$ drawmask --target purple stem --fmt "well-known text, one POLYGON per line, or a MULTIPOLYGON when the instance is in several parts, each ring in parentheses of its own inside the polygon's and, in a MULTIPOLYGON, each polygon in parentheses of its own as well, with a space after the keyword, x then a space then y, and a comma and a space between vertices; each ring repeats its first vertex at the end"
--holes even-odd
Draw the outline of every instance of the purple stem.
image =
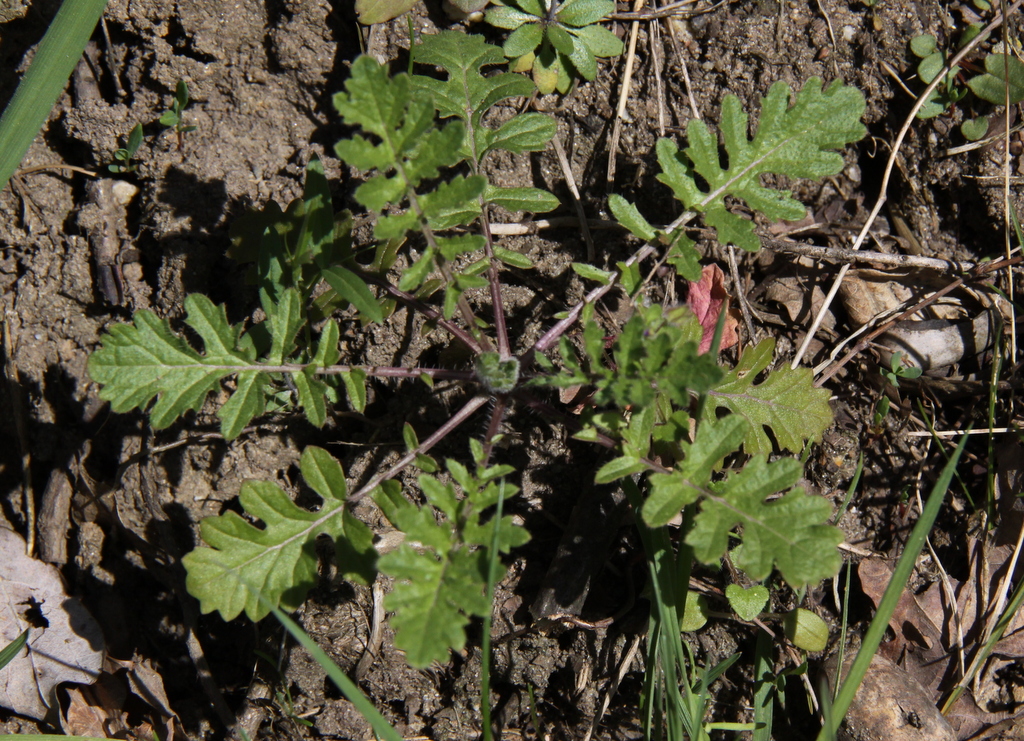
POLYGON ((424 454, 476 411, 488 402, 489 396, 481 395, 473 398, 453 416, 426 439, 421 442, 419 446, 405 455, 389 469, 383 473, 376 476, 346 499, 349 505, 354 504, 371 492, 380 484, 392 478, 412 462, 420 454, 424 454))

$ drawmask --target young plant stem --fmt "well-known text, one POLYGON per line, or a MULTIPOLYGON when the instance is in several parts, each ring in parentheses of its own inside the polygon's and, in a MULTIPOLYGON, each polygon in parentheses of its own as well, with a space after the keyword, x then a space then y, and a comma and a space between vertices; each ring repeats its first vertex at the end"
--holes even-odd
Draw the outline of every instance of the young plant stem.
MULTIPOLYGON (((455 284, 455 279, 448 266, 447 261, 441 253, 432 229, 426 216, 423 211, 416 194, 402 168, 396 163, 397 169, 407 184, 407 193, 411 209, 417 216, 421 232, 424 236, 428 244, 434 251, 434 262, 444 278, 446 284, 455 284)), ((464 294, 460 294, 457 300, 458 309, 470 331, 485 351, 492 350, 489 338, 477 327, 476 318, 464 294)))
POLYGON ((489 260, 488 281, 493 311, 493 318, 499 355, 502 360, 512 357, 508 335, 499 276, 500 262, 495 258, 493 248, 493 239, 490 229, 488 214, 488 204, 481 199, 481 205, 482 211, 481 222, 485 243, 485 253, 489 260))
MULTIPOLYGON (((486 741, 491 741, 493 734, 491 726, 490 701, 490 680, 492 611, 487 611, 483 618, 483 628, 481 646, 481 705, 483 736, 486 741)), ((490 604, 494 606, 494 589, 498 576, 500 552, 500 528, 494 527, 489 553, 486 594, 490 604)), ((499 484, 498 494, 493 521, 497 523, 502 521, 505 492, 505 482, 503 478, 499 484)))
MULTIPOLYGON (((583 309, 586 305, 598 301, 617 285, 617 276, 606 285, 599 286, 591 291, 567 313, 567 315, 541 336, 533 346, 523 356, 522 363, 525 368, 529 366, 535 353, 547 351, 577 320, 583 309)), ((646 244, 625 262, 629 266, 639 262, 655 252, 655 248, 646 244)))
MULTIPOLYGON (((492 235, 489 218, 489 205, 482 196, 478 199, 481 207, 480 223, 485 241, 485 254, 489 261, 488 280, 491 298, 498 351, 502 360, 512 357, 507 331, 506 320, 500 288, 499 271, 500 267, 494 255, 492 235)), ((481 163, 477 155, 477 139, 473 116, 469 115, 466 119, 466 133, 469 150, 471 154, 469 160, 471 172, 475 175, 481 174, 481 163)))
POLYGON ((483 466, 486 466, 490 458, 495 439, 499 433, 504 416, 508 406, 507 397, 503 395, 495 396, 495 404, 485 436, 484 443, 484 449, 483 466))
POLYGON ((445 318, 440 312, 421 301, 411 294, 401 290, 390 282, 368 273, 357 271, 358 275, 368 283, 378 286, 391 296, 408 307, 420 313, 430 321, 443 328, 464 344, 472 353, 479 354, 485 350, 475 337, 445 318))
POLYGON ((374 477, 366 484, 346 499, 351 504, 355 504, 371 492, 380 484, 392 478, 416 459, 418 455, 425 453, 479 409, 486 404, 490 397, 483 395, 474 397, 432 434, 421 442, 419 446, 405 455, 385 472, 374 477))

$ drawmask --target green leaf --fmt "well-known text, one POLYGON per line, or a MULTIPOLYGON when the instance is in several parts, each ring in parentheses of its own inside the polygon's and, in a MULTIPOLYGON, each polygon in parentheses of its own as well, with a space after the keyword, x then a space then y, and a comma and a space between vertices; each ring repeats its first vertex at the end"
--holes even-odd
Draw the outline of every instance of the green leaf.
POLYGON ((543 42, 544 34, 542 26, 537 23, 526 23, 516 28, 506 41, 503 47, 504 54, 510 58, 520 57, 535 50, 543 42))
MULTIPOLYGON (((481 67, 502 62, 504 58, 501 48, 486 43, 480 36, 451 31, 443 31, 439 34, 423 36, 422 41, 416 48, 417 61, 438 66, 447 71, 448 79, 444 81, 419 75, 413 76, 412 83, 415 88, 431 93, 442 117, 460 117, 470 131, 481 130, 480 121, 488 109, 498 102, 509 98, 529 95, 534 90, 528 79, 509 73, 501 73, 484 77, 481 67)), ((477 133, 476 157, 482 156, 481 137, 477 133)))
POLYGON ((501 0, 506 4, 515 6, 524 12, 539 18, 547 16, 549 8, 546 0, 501 0))
POLYGON ((379 565, 382 570, 399 580, 385 600, 385 607, 395 612, 391 622, 396 633, 395 646, 406 652, 406 659, 412 667, 425 668, 435 661, 446 663, 450 649, 461 650, 465 645, 465 628, 469 621, 467 614, 484 615, 490 606, 481 588, 486 582, 486 563, 483 552, 455 551, 446 561, 440 561, 428 553, 418 553, 409 546, 404 544, 397 549, 381 557, 379 565))
POLYGON ((487 147, 487 151, 498 148, 517 153, 528 151, 543 151, 556 132, 556 126, 554 120, 548 115, 537 113, 524 113, 511 118, 494 133, 487 147))
POLYGON ((323 278, 341 297, 350 303, 364 316, 370 321, 376 323, 381 323, 384 319, 381 307, 367 285, 358 275, 340 266, 336 266, 322 271, 323 278))
POLYGON ((359 22, 365 25, 370 25, 383 23, 407 12, 415 5, 416 0, 355 0, 355 8, 359 22))
POLYGON ((598 25, 592 25, 586 27, 573 30, 574 35, 584 43, 589 51, 596 57, 601 58, 617 57, 623 53, 624 47, 622 40, 605 27, 598 25))
POLYGON ((938 75, 942 70, 946 63, 944 55, 936 52, 925 56, 918 65, 917 71, 919 77, 924 84, 930 84, 938 75))
POLYGON ((234 350, 238 336, 228 323, 223 307, 215 307, 206 296, 194 294, 186 298, 187 323, 197 332, 205 345, 207 352, 200 354, 172 332, 168 323, 149 311, 136 312, 133 324, 115 324, 101 340, 102 346, 90 356, 88 367, 91 378, 103 386, 99 397, 110 402, 114 411, 121 412, 144 407, 156 396, 157 401, 149 415, 154 429, 163 429, 188 410, 199 410, 209 392, 219 387, 220 379, 237 372, 250 369, 254 366, 241 351, 234 350))
POLYGON ((495 246, 493 249, 495 257, 503 263, 512 267, 520 269, 529 269, 533 268, 533 263, 528 257, 518 252, 495 246))
MULTIPOLYGON (((471 615, 484 616, 491 608, 486 595, 488 552, 497 528, 498 551, 504 552, 527 541, 529 535, 508 516, 480 524, 480 513, 495 503, 502 492, 507 498, 517 492, 515 487, 494 479, 512 472, 510 467, 494 467, 476 476, 456 461, 448 460, 447 465, 452 478, 464 491, 460 498, 452 482, 443 482, 426 475, 418 477, 420 487, 430 504, 421 508, 404 498, 397 482, 386 482, 375 491, 374 498, 389 521, 418 544, 415 549, 407 543, 380 558, 380 570, 396 578, 395 586, 384 605, 396 613, 392 623, 396 631, 396 645, 404 651, 411 666, 424 667, 435 661, 445 661, 451 649, 460 650, 465 644, 465 628, 471 615), (445 516, 438 520, 434 507, 445 516)), ((408 448, 416 448, 417 442, 414 431, 407 425, 403 434, 408 448)))
POLYGON ((549 24, 546 29, 546 37, 551 46, 560 53, 568 57, 572 55, 574 48, 574 40, 567 30, 556 24, 549 24))
POLYGON ((615 3, 610 0, 568 0, 559 7, 556 17, 559 22, 570 26, 579 27, 587 26, 599 22, 615 11, 615 3))
POLYGON ((514 30, 519 28, 524 24, 537 22, 539 16, 529 14, 508 5, 501 6, 493 6, 486 11, 485 16, 487 23, 498 28, 509 30, 514 30))
POLYGON ((354 369, 340 374, 344 384, 351 408, 356 412, 363 413, 365 410, 367 396, 366 387, 366 372, 361 369, 354 369))
POLYGON ((985 59, 986 74, 977 76, 967 81, 968 87, 980 98, 997 105, 1005 105, 1007 101, 1007 80, 1009 80, 1009 104, 1013 105, 1024 100, 1024 63, 1012 56, 1001 54, 990 54, 985 59), (1007 79, 1007 66, 1010 74, 1007 79))
POLYGON ((469 223, 480 214, 480 204, 478 200, 483 193, 486 186, 486 179, 480 175, 466 177, 459 175, 439 184, 435 191, 420 196, 420 203, 423 210, 428 215, 432 228, 440 230, 469 223))
POLYGON ((740 417, 732 414, 717 422, 707 421, 699 427, 694 444, 680 443, 685 458, 668 474, 656 473, 649 476, 650 492, 642 510, 643 519, 650 527, 659 527, 666 524, 679 514, 682 508, 698 500, 705 494, 713 472, 719 468, 724 457, 736 451, 742 442, 747 423, 740 417))
POLYGON ((222 421, 222 433, 226 439, 234 439, 254 417, 263 413, 266 408, 266 400, 264 390, 271 380, 266 373, 250 370, 238 374, 236 390, 218 412, 218 416, 222 421))
POLYGON ((754 585, 746 589, 736 584, 729 584, 726 588, 726 596, 731 607, 742 620, 752 621, 762 612, 768 603, 770 593, 763 585, 754 585))
POLYGON ((935 36, 928 34, 922 34, 911 39, 910 44, 911 51, 920 58, 926 57, 933 53, 937 48, 937 42, 935 36))
POLYGON ((680 632, 693 632, 703 627, 708 621, 710 613, 706 598, 702 595, 692 590, 687 590, 686 595, 686 602, 682 620, 680 622, 680 632))
POLYGON ((267 359, 270 364, 277 365, 282 364, 287 356, 291 354, 294 347, 295 336, 305 320, 302 303, 297 290, 289 288, 282 292, 281 300, 273 305, 264 302, 264 309, 268 316, 272 340, 271 348, 267 359))
POLYGON ((770 428, 781 448, 799 452, 807 442, 819 442, 833 418, 828 401, 829 393, 827 389, 813 387, 813 376, 810 369, 781 366, 771 371, 762 383, 754 384, 756 377, 767 368, 773 357, 775 340, 769 337, 743 353, 735 369, 710 391, 704 411, 704 420, 716 419, 718 409, 725 409, 745 417, 749 424, 744 441, 744 448, 750 455, 770 453, 774 446, 763 428, 770 428))
POLYGON ((428 247, 420 258, 415 261, 411 266, 402 273, 398 286, 400 290, 408 292, 413 291, 420 286, 429 274, 434 265, 434 248, 428 247))
POLYGON ((824 650, 828 644, 829 632, 827 625, 819 616, 809 610, 802 608, 796 608, 785 615, 783 622, 785 636, 797 647, 808 652, 819 652, 824 650))
POLYGON ((755 580, 767 578, 774 564, 789 584, 797 588, 818 582, 837 573, 842 561, 836 547, 843 539, 842 531, 826 523, 833 512, 830 503, 822 497, 808 496, 801 487, 793 489, 780 498, 767 501, 769 497, 795 483, 802 474, 802 465, 794 459, 783 459, 768 463, 760 456, 752 459, 741 471, 732 473, 725 481, 708 484, 711 492, 704 498, 686 542, 692 546, 696 557, 704 563, 714 563, 726 554, 732 529, 742 525, 741 544, 731 551, 732 562, 755 580))
POLYGON ((560 203, 556 196, 545 190, 530 187, 514 188, 508 188, 489 185, 485 190, 484 199, 490 203, 498 205, 512 212, 525 211, 536 213, 544 213, 552 211, 559 207, 560 203))
POLYGON ((292 374, 292 379, 298 392, 299 404, 303 408, 310 423, 319 428, 325 424, 327 416, 326 403, 325 399, 329 389, 327 385, 315 376, 316 366, 308 366, 301 371, 292 374))
POLYGON ((636 207, 617 194, 611 194, 608 199, 609 208, 618 222, 635 236, 645 241, 655 240, 656 232, 654 228, 640 213, 636 207))
POLYGON ((988 130, 989 122, 985 117, 980 117, 973 119, 966 119, 961 125, 961 132, 968 141, 977 141, 984 137, 988 130))
POLYGON ((572 66, 581 77, 586 80, 594 80, 597 74, 597 62, 595 57, 583 41, 570 36, 573 41, 570 53, 566 56, 572 66))
POLYGON ((636 457, 623 456, 615 459, 603 465, 595 475, 595 484, 606 484, 627 476, 644 471, 648 466, 645 462, 636 457))
POLYGON ((337 322, 329 319, 322 327, 316 350, 311 363, 322 368, 336 364, 340 358, 340 353, 338 347, 340 332, 337 322))
POLYGON ((218 611, 225 620, 231 620, 244 611, 251 620, 259 620, 269 612, 269 606, 260 603, 260 594, 273 605, 289 610, 297 608, 317 579, 316 538, 322 534, 330 535, 336 542, 347 541, 351 547, 344 550, 351 558, 341 569, 350 577, 357 576, 365 583, 372 580, 375 554, 369 529, 353 517, 342 516, 347 492, 342 467, 324 449, 309 447, 303 452, 300 468, 304 479, 324 501, 320 510, 312 513, 295 505, 285 492, 271 482, 251 481, 244 483, 239 498, 245 512, 263 522, 264 528, 257 528, 234 512, 202 520, 199 531, 209 547, 198 547, 182 559, 187 572, 186 585, 189 593, 198 599, 203 613, 218 611))
POLYGON ((594 281, 602 285, 609 285, 615 276, 613 272, 602 270, 592 265, 585 263, 572 263, 570 268, 584 279, 594 281))
POLYGON ((804 206, 790 197, 788 193, 760 186, 759 179, 762 174, 773 173, 802 178, 819 178, 840 172, 844 157, 834 151, 863 137, 867 129, 859 121, 866 105, 861 91, 837 81, 823 91, 820 78, 810 78, 790 106, 791 90, 784 82, 775 83, 763 101, 759 124, 752 140, 747 138, 748 118, 736 96, 727 96, 722 105, 721 129, 729 164, 727 170, 721 167, 717 139, 702 120, 692 118, 687 127, 688 147, 680 152, 672 141, 663 138, 657 145, 658 159, 663 171, 657 178, 672 188, 676 196, 687 208, 703 212, 707 223, 718 230, 719 241, 754 251, 760 246, 751 222, 725 210, 725 196, 739 198, 771 219, 800 219, 805 213, 804 206), (700 175, 710 188, 706 191, 697 186, 696 175, 700 175))

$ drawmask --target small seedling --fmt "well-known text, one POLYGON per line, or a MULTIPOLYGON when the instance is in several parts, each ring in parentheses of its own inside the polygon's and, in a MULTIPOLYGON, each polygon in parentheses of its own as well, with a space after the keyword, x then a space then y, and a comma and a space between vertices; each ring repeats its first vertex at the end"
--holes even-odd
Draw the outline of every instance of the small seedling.
POLYGON ((886 380, 895 387, 899 389, 899 379, 905 379, 910 380, 918 378, 922 373, 922 368, 915 366, 910 366, 903 363, 903 352, 898 351, 894 352, 890 360, 889 369, 882 368, 881 373, 886 380))
POLYGON ((544 94, 554 91, 567 92, 574 75, 592 81, 597 73, 596 59, 617 56, 623 52, 623 42, 608 30, 597 24, 616 9, 612 0, 569 0, 561 5, 555 0, 508 0, 486 11, 485 19, 492 25, 513 31, 504 44, 504 54, 513 61, 513 71, 523 72, 531 70, 539 91, 544 94))
POLYGON ((143 139, 143 130, 141 124, 136 124, 128 136, 125 147, 117 150, 112 157, 117 161, 108 165, 108 170, 113 173, 123 174, 133 172, 137 169, 137 165, 130 162, 138 151, 143 139))
POLYGON ((184 80, 179 80, 176 86, 175 95, 170 108, 159 117, 159 123, 174 130, 177 136, 178 150, 183 148, 183 134, 196 130, 196 125, 183 125, 183 113, 189 102, 189 94, 187 84, 184 80))
MULTIPOLYGON (((938 86, 930 95, 918 114, 918 118, 927 119, 941 115, 972 91, 977 98, 996 105, 1014 105, 1024 100, 1024 64, 1014 57, 1006 54, 990 54, 984 58, 985 72, 964 81, 960 66, 951 68, 938 86)), ((944 50, 939 49, 935 37, 929 34, 923 34, 911 40, 910 45, 912 53, 921 59, 918 65, 918 75, 923 82, 930 84, 946 65, 947 55, 944 50)), ((961 125, 961 132, 968 141, 976 141, 984 137, 988 130, 988 120, 983 117, 966 118, 961 125)), ((963 33, 958 44, 958 49, 970 42, 980 31, 979 24, 971 24, 963 33)))
MULTIPOLYGON (((957 81, 961 68, 957 65, 948 71, 942 81, 930 94, 916 116, 921 119, 934 118, 944 113, 968 94, 969 90, 957 81)), ((923 34, 911 39, 910 48, 913 54, 921 59, 917 68, 918 76, 924 84, 931 84, 947 64, 947 52, 939 48, 936 38, 930 34, 923 34)), ((961 40, 961 46, 971 40, 980 29, 970 25, 961 40)))
MULTIPOLYGON (((903 353, 897 350, 890 359, 889 368, 881 367, 881 374, 895 389, 899 389, 900 379, 912 380, 918 378, 922 373, 922 369, 918 367, 905 365, 903 361, 903 353)), ((883 395, 876 405, 873 420, 874 428, 880 428, 883 421, 888 414, 891 404, 889 397, 883 395)))

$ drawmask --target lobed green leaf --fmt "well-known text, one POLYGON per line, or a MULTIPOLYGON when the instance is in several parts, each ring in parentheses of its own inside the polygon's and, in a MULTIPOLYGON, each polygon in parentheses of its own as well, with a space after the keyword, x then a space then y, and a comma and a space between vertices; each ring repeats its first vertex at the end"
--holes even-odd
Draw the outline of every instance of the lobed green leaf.
POLYGON ((827 388, 814 388, 811 369, 783 366, 773 369, 761 383, 755 383, 757 376, 767 368, 773 357, 775 340, 769 338, 744 351, 736 367, 709 391, 703 419, 707 421, 715 419, 720 409, 726 409, 745 418, 749 422, 744 440, 744 448, 748 454, 767 454, 773 451, 773 445, 766 432, 766 427, 771 430, 780 448, 795 451, 801 450, 807 442, 819 442, 833 419, 827 388))
POLYGON ((688 147, 681 153, 671 141, 661 139, 656 147, 663 172, 657 178, 671 187, 686 207, 703 212, 707 222, 719 231, 719 241, 731 243, 753 252, 761 246, 750 222, 725 209, 725 196, 741 198, 752 208, 773 219, 799 219, 806 210, 786 192, 763 187, 758 180, 762 174, 773 173, 791 177, 820 178, 837 172, 843 167, 843 157, 835 151, 864 136, 866 129, 860 121, 865 105, 863 94, 837 80, 823 91, 820 78, 811 78, 795 97, 784 82, 775 83, 763 101, 760 120, 752 140, 747 137, 748 118, 736 96, 727 96, 722 105, 721 130, 729 165, 722 169, 717 141, 703 121, 694 118, 687 126, 688 147), (707 192, 698 187, 695 175, 701 176, 708 186, 707 192))
POLYGON ((802 465, 794 459, 782 459, 769 463, 759 455, 752 459, 741 471, 733 473, 724 481, 711 483, 686 541, 694 550, 695 556, 704 563, 715 563, 726 554, 733 527, 742 526, 741 544, 731 551, 732 562, 756 581, 768 577, 774 565, 789 584, 797 588, 820 581, 837 573, 842 561, 836 547, 843 539, 843 532, 827 523, 833 509, 825 498, 807 495, 801 487, 793 489, 780 498, 768 501, 774 494, 793 485, 802 476, 802 465))
POLYGON ((244 611, 251 620, 260 620, 271 608, 260 600, 261 595, 271 604, 289 610, 296 608, 316 581, 318 560, 315 549, 316 538, 324 533, 345 546, 337 550, 340 569, 346 576, 367 583, 373 579, 376 554, 372 546, 372 532, 354 517, 344 515, 346 484, 340 464, 321 448, 307 447, 299 463, 303 478, 323 500, 320 510, 313 512, 300 508, 278 487, 270 482, 250 481, 243 485, 239 499, 246 512, 264 523, 264 528, 258 528, 234 512, 205 519, 199 524, 202 537, 209 547, 198 547, 183 558, 188 592, 198 599, 203 613, 218 611, 225 620, 231 620, 244 611))

